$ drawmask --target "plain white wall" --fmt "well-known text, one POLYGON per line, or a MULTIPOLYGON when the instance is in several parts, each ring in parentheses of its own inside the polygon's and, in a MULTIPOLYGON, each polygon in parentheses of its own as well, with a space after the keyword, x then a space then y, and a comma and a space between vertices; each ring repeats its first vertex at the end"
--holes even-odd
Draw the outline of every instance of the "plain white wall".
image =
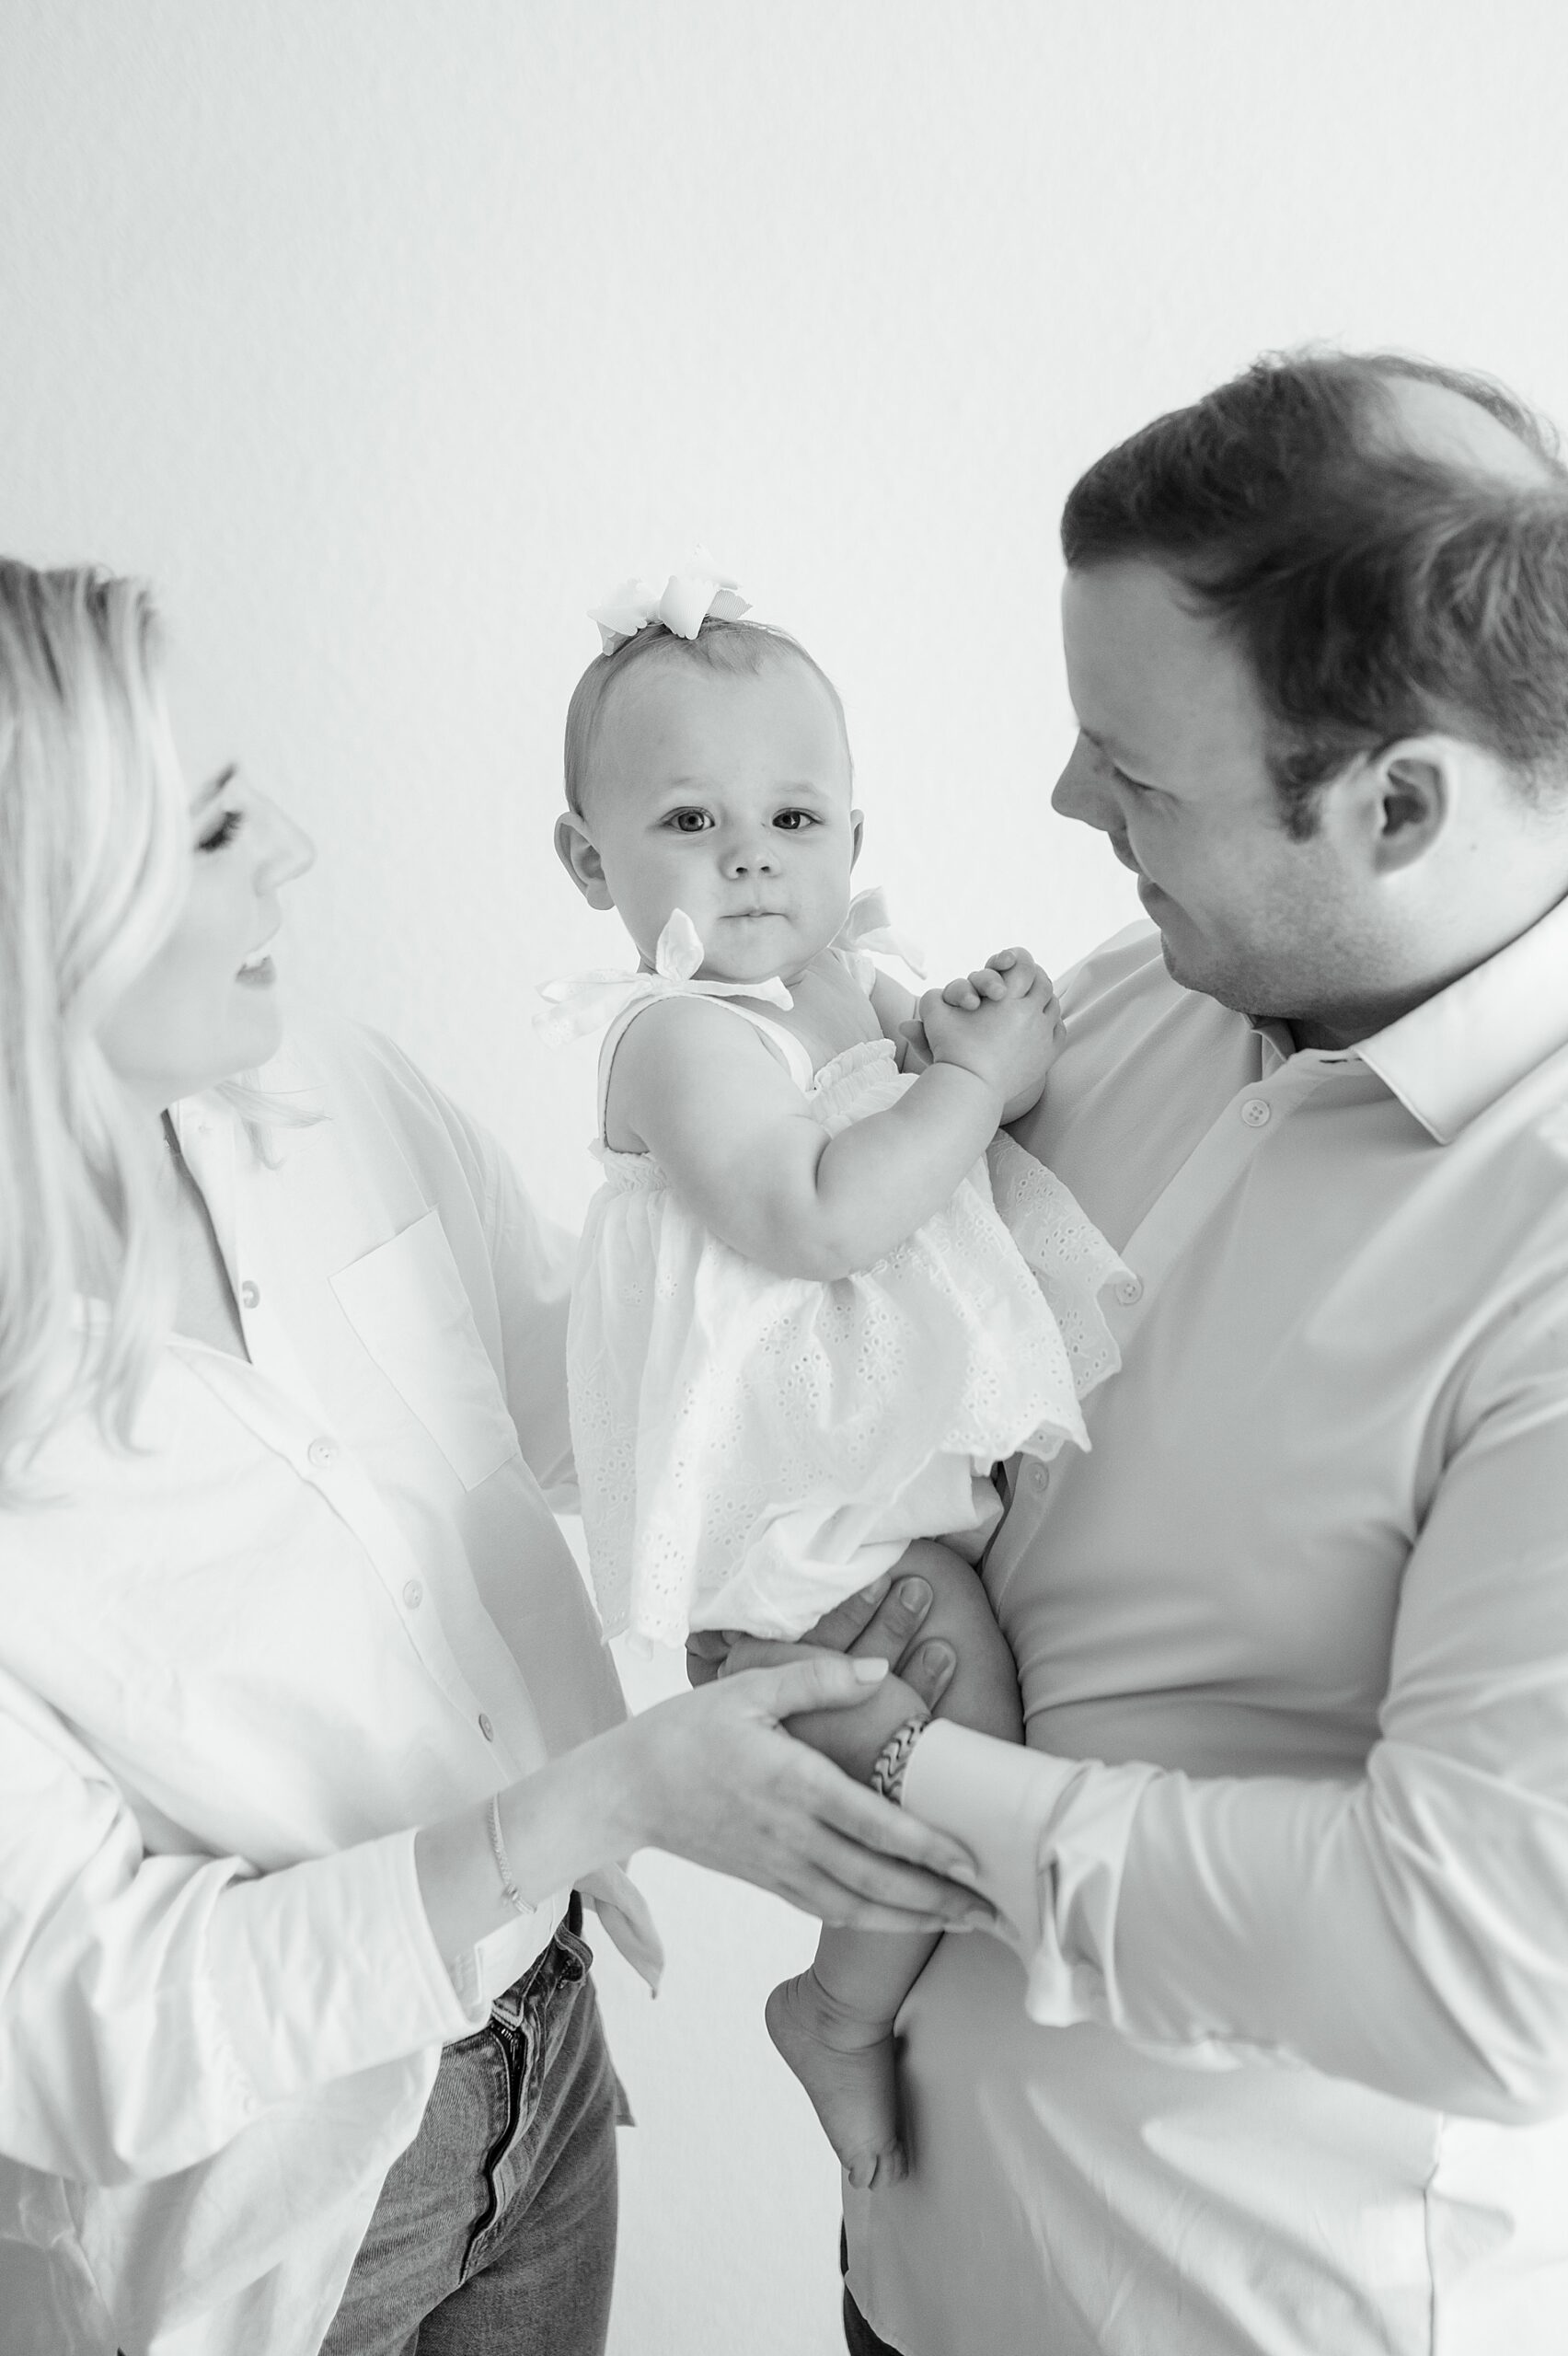
MULTIPOLYGON (((575 1219, 590 1184, 592 1049, 550 1055, 529 1025, 537 979, 623 954, 617 928, 581 908, 548 851, 565 699, 596 642, 582 609, 622 573, 666 567, 700 537, 739 572, 759 612, 799 631, 843 688, 869 822, 865 864, 946 969, 1020 937, 1058 968, 1136 909, 1101 845, 1050 815, 1046 795, 1071 735, 1056 648, 1055 517, 1075 473, 1110 442, 1269 347, 1313 339, 1400 346, 1490 368, 1568 421, 1562 225, 1568 219, 1568 11, 1540 0, 2 0, 0 34, 0 546, 38 561, 95 558, 157 579, 177 631, 231 710, 234 747, 317 836, 321 861, 293 895, 287 981, 386 1027, 500 1131, 548 1206, 575 1219)), ((612 2344, 622 2356, 813 2356, 835 2347, 835 2169, 759 2027, 765 1988, 810 1952, 810 1928, 772 1901, 653 1857, 639 1872, 663 1911, 673 1961, 656 2008, 609 1962, 605 2004, 641 2125, 627 2139, 624 2249, 612 2344)), ((631 1665, 637 1699, 670 1682, 667 1665, 631 1665)))

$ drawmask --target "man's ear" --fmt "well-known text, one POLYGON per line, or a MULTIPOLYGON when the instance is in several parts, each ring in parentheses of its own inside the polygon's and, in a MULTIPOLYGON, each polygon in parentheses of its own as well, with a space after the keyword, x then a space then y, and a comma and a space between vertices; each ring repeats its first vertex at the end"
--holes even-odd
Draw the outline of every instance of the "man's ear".
POLYGON ((852 835, 851 867, 858 861, 862 844, 863 824, 863 814, 855 808, 850 813, 852 835))
POLYGON ((1435 737, 1401 740, 1367 760, 1359 774, 1350 780, 1357 826, 1375 873, 1389 876, 1414 864, 1432 849, 1454 815, 1457 781, 1451 746, 1446 739, 1435 737))
POLYGON ((553 838, 557 854, 590 907, 606 911, 614 907, 598 852, 583 820, 577 813, 567 811, 557 819, 553 838))

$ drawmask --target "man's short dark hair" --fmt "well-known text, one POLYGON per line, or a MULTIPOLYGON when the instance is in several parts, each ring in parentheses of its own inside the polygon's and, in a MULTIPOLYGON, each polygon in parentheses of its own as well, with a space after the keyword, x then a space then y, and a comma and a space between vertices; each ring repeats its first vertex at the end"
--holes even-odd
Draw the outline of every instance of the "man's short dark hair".
POLYGON ((1269 765, 1290 832, 1304 838, 1316 827, 1316 790, 1354 758, 1432 729, 1464 736, 1493 750, 1510 767, 1528 800, 1546 803, 1568 791, 1568 478, 1551 430, 1512 394, 1492 381, 1401 355, 1300 352, 1269 356, 1190 406, 1156 420, 1091 466, 1073 489, 1063 514, 1062 546, 1069 569, 1137 558, 1159 563, 1229 630, 1250 662, 1269 718, 1269 765), (1535 481, 1401 445, 1388 395, 1397 378, 1435 383, 1480 405, 1539 461, 1535 481))

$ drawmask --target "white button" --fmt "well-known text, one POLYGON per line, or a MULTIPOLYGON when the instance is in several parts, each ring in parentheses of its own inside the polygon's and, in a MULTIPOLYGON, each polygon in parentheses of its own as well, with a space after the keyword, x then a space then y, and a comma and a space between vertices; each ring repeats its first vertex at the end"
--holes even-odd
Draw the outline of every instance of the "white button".
POLYGON ((339 1454, 339 1447, 335 1440, 328 1437, 319 1437, 311 1442, 307 1449, 307 1457, 310 1463, 317 1467, 327 1467, 335 1461, 339 1454))
POLYGON ((1118 1283, 1116 1289, 1116 1298, 1122 1304, 1129 1306, 1135 1304, 1141 1299, 1144 1288, 1142 1279, 1136 1275, 1130 1275, 1118 1283))
POLYGON ((252 1280, 245 1280, 240 1288, 240 1300, 242 1307, 252 1311, 259 1303, 260 1296, 259 1288, 252 1280))
POLYGON ((410 1611, 418 1609, 421 1603, 423 1591, 421 1582, 416 1579, 410 1579, 406 1583, 402 1592, 405 1604, 410 1611))
POLYGON ((1272 1107, 1266 1100, 1256 1097, 1244 1101, 1240 1108, 1240 1116, 1244 1124, 1251 1127, 1261 1128, 1268 1124, 1272 1116, 1272 1107))
POLYGON ((494 1731, 492 1723, 488 1715, 480 1712, 478 1723, 482 1735, 487 1741, 494 1741, 494 1731))
POLYGON ((1032 1465, 1029 1477, 1032 1485, 1036 1494, 1043 1495, 1047 1491, 1050 1482, 1050 1468, 1043 1463, 1035 1462, 1032 1465))

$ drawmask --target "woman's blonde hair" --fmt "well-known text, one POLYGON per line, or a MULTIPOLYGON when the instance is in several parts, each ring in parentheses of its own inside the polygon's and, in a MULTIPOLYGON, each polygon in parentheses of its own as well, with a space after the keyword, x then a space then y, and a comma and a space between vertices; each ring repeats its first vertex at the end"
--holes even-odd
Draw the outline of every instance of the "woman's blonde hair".
POLYGON ((133 1108, 98 1041, 101 1022, 174 929, 189 884, 190 819, 161 687, 161 633, 153 597, 144 584, 87 568, 44 572, 0 559, 0 1504, 18 1494, 29 1459, 66 1415, 91 1405, 107 1438, 127 1446, 171 1299, 156 1180, 133 1108))

